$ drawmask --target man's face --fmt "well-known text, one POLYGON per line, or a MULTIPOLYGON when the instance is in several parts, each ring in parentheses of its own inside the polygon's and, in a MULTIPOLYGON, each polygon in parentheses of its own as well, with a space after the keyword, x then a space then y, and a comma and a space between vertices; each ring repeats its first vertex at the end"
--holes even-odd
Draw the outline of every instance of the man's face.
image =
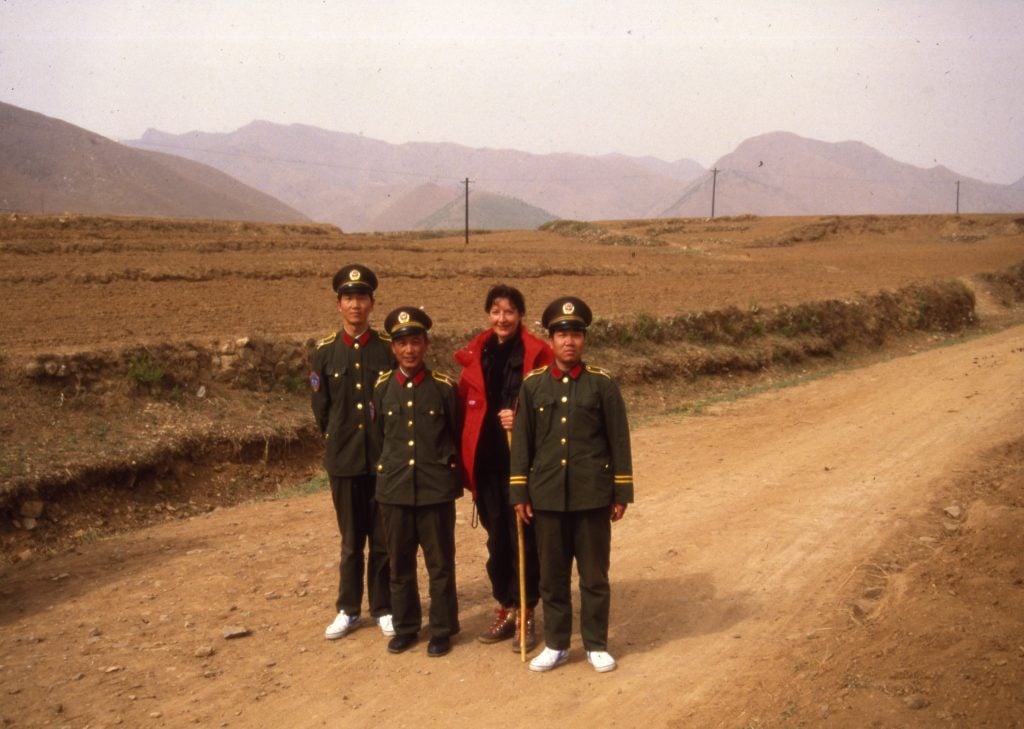
POLYGON ((339 298, 337 307, 346 328, 350 334, 360 334, 366 328, 369 317, 373 309, 374 302, 371 296, 365 293, 343 293, 339 298))
POLYGON ((392 341, 392 350, 399 365, 403 370, 409 373, 414 373, 422 367, 428 347, 428 341, 426 335, 422 333, 413 333, 392 341))
POLYGON ((551 342, 556 362, 560 370, 570 370, 580 362, 584 348, 585 338, 584 332, 576 330, 557 330, 551 336, 551 342))

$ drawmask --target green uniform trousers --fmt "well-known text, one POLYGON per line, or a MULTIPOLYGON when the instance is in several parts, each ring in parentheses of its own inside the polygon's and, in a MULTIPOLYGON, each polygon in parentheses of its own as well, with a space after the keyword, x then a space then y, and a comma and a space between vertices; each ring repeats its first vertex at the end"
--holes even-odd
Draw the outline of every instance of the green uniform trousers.
POLYGON ((335 607, 351 616, 360 616, 363 597, 363 582, 365 574, 370 614, 375 619, 390 613, 389 563, 383 532, 378 515, 378 507, 374 497, 376 476, 372 474, 348 478, 331 476, 329 480, 341 539, 341 549, 339 567, 339 589, 335 607))
POLYGON ((606 651, 607 647, 610 601, 609 571, 611 538, 611 527, 609 507, 580 511, 534 511, 534 522, 540 562, 540 591, 543 604, 545 644, 549 649, 562 650, 569 649, 572 623, 571 578, 574 558, 578 572, 581 603, 580 618, 583 643, 587 651, 606 651))
POLYGON ((417 634, 422 626, 422 613, 417 578, 417 551, 422 548, 429 581, 429 625, 431 637, 448 637, 460 632, 455 573, 455 505, 453 500, 436 504, 417 506, 379 504, 390 563, 391 608, 396 635, 417 634))

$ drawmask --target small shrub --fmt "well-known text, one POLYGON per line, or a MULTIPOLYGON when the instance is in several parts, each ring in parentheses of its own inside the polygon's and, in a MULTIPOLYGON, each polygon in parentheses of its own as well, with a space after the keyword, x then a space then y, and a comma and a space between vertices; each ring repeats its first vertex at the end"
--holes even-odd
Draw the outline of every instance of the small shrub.
POLYGON ((162 381, 166 373, 165 367, 147 354, 143 354, 133 357, 129 364, 128 375, 135 382, 142 385, 153 385, 162 381))

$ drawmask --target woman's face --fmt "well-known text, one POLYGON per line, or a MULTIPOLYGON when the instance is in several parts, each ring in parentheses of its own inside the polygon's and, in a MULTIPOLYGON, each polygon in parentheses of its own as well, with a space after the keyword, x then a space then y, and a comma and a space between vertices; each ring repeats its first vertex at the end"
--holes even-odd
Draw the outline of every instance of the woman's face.
POLYGON ((487 315, 493 332, 497 335, 499 341, 504 342, 515 334, 521 323, 521 314, 507 298, 496 298, 493 303, 487 315))

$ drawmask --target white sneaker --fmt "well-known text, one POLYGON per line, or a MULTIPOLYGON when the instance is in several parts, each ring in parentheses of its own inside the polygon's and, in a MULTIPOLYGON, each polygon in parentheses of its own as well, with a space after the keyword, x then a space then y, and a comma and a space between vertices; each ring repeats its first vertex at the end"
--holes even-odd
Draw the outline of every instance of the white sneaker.
POLYGON ((394 636, 395 632, 393 625, 393 618, 391 614, 386 614, 377 618, 377 623, 383 635, 387 637, 394 636))
POLYGON ((588 661, 597 672, 608 672, 614 670, 617 665, 616 661, 608 652, 602 651, 587 651, 587 657, 588 661))
POLYGON ((530 661, 529 668, 531 671, 542 672, 547 672, 568 661, 568 650, 556 650, 546 647, 541 653, 530 661))
POLYGON ((334 640, 342 637, 358 627, 360 620, 359 616, 350 616, 342 609, 337 615, 333 622, 327 627, 324 633, 324 637, 329 640, 334 640))

